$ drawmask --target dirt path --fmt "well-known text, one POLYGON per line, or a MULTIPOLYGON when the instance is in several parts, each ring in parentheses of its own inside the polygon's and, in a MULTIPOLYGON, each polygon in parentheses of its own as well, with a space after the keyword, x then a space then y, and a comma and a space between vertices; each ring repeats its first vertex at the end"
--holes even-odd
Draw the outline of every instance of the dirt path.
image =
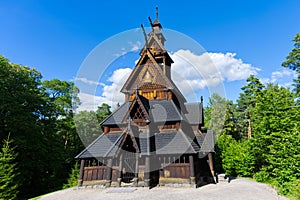
POLYGON ((267 185, 244 179, 235 179, 229 183, 225 182, 217 184, 213 184, 201 187, 196 189, 192 188, 157 187, 151 189, 143 188, 118 188, 96 189, 79 189, 73 188, 48 194, 40 198, 42 200, 97 200, 101 199, 110 200, 118 199, 127 200, 151 200, 162 199, 166 200, 171 199, 193 200, 191 199, 216 200, 231 200, 235 199, 240 200, 287 200, 287 198, 278 195, 274 189, 267 185), (135 191, 128 191, 133 190, 135 191))

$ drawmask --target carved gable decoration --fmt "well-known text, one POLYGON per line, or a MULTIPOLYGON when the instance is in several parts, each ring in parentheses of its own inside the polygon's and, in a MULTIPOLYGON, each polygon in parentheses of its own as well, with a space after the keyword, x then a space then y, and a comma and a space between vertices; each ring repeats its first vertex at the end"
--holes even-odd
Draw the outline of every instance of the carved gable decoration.
POLYGON ((151 75, 151 72, 150 74, 149 69, 144 76, 143 78, 143 82, 146 83, 152 83, 152 81, 154 77, 155 76, 151 75))
POLYGON ((128 110, 123 119, 123 122, 125 122, 129 120, 131 120, 138 125, 143 126, 145 126, 147 121, 150 120, 149 111, 150 108, 149 101, 145 98, 144 97, 137 94, 136 98, 133 100, 128 110))
POLYGON ((165 76, 162 70, 160 65, 156 63, 155 59, 154 59, 152 54, 148 51, 147 50, 147 55, 143 59, 147 59, 145 63, 146 64, 138 64, 141 63, 143 58, 140 60, 127 80, 122 89, 121 92, 125 93, 128 92, 133 93, 136 87, 140 88, 143 85, 147 83, 151 83, 165 86, 167 88, 171 89, 175 88, 174 84, 165 76))
POLYGON ((161 51, 166 52, 166 50, 163 44, 162 43, 161 39, 158 38, 155 34, 151 34, 149 38, 149 44, 150 48, 154 48, 152 49, 161 51))

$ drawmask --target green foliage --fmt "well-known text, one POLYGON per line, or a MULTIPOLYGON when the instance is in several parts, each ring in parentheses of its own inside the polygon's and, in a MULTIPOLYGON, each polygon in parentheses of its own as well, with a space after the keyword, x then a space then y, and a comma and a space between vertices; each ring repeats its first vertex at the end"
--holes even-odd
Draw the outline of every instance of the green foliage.
POLYGON ((56 117, 61 115, 65 116, 67 114, 71 113, 73 109, 76 109, 79 103, 79 99, 77 95, 78 95, 79 91, 77 87, 74 86, 74 83, 65 81, 62 81, 58 79, 54 79, 50 80, 46 80, 42 82, 42 88, 46 94, 47 99, 50 104, 54 107, 53 111, 51 114, 56 116, 56 117))
MULTIPOLYGON (((300 123, 299 118, 300 112, 299 105, 294 100, 297 95, 286 88, 271 84, 267 86, 262 85, 256 77, 252 76, 247 79, 248 84, 242 88, 243 91, 238 99, 237 104, 227 103, 224 127, 221 135, 216 144, 216 167, 218 171, 223 171, 228 175, 254 177, 257 181, 272 184, 280 193, 295 199, 299 199, 300 158, 300 123), (246 137, 241 138, 234 136, 236 132, 246 136, 250 131, 252 138, 246 137)), ((211 111, 211 108, 206 109, 211 111)))
POLYGON ((39 90, 41 74, 34 69, 30 69, 29 67, 19 65, 11 63, 5 58, 0 55, 0 99, 0 130, 1 128, 0 138, 1 140, 5 139, 8 133, 12 133, 12 137, 14 132, 23 132, 29 129, 35 129, 35 123, 39 116, 43 102, 40 95, 39 90))
POLYGON ((256 181, 261 182, 270 183, 270 178, 269 173, 263 170, 260 171, 256 173, 255 173, 254 177, 256 181))
POLYGON ((282 66, 289 68, 293 70, 295 70, 299 72, 300 62, 300 35, 298 32, 293 39, 294 45, 294 49, 292 49, 292 50, 286 58, 287 59, 286 61, 282 63, 282 66))
POLYGON ((15 159, 17 155, 14 151, 14 148, 10 144, 14 141, 8 137, 7 139, 3 141, 3 146, 0 152, 0 199, 10 200, 15 199, 17 199, 18 190, 19 185, 17 179, 18 176, 16 162, 15 164, 15 159))
POLYGON ((81 138, 86 145, 100 135, 100 128, 97 118, 102 121, 110 112, 110 105, 104 104, 98 108, 97 113, 84 111, 73 117, 75 111, 80 102, 78 96, 79 90, 75 87, 73 83, 56 79, 41 81, 42 77, 41 73, 31 68, 9 62, 6 58, 0 56, 0 118, 0 140, 5 139, 10 132, 16 146, 15 151, 18 155, 15 161, 18 165, 17 171, 19 183, 19 193, 18 197, 27 198, 55 190, 60 189, 66 181, 75 163, 74 157, 84 148, 81 138), (74 125, 79 125, 80 129, 74 125), (77 134, 77 130, 79 130, 79 135, 77 134))
POLYGON ((71 174, 69 174, 68 183, 66 184, 64 184, 63 189, 67 189, 68 188, 77 186, 80 172, 79 166, 78 162, 76 162, 72 170, 71 174))
POLYGON ((110 109, 111 109, 111 106, 107 105, 109 104, 104 103, 100 106, 98 106, 96 113, 97 118, 99 123, 103 121, 106 117, 112 113, 110 109))
POLYGON ((224 171, 227 175, 234 176, 239 176, 250 177, 253 175, 254 169, 255 159, 253 155, 251 154, 249 142, 251 142, 246 140, 237 141, 234 139, 229 135, 227 135, 223 134, 219 139, 217 143, 217 145, 221 151, 222 165, 224 171))
POLYGON ((282 66, 296 71, 298 75, 297 79, 294 79, 294 84, 296 93, 300 94, 300 35, 298 32, 293 39, 294 44, 294 48, 292 50, 286 58, 286 62, 285 60, 282 64, 282 66))
POLYGON ((210 115, 208 117, 209 121, 206 126, 208 127, 206 128, 213 130, 215 134, 216 139, 217 138, 221 135, 224 124, 226 112, 226 104, 227 102, 225 98, 223 98, 217 94, 216 93, 212 94, 209 100, 209 106, 206 110, 206 114, 210 115))
POLYGON ((253 131, 254 135, 252 152, 255 154, 256 160, 256 168, 260 171, 254 177, 259 181, 268 182, 276 186, 281 193, 286 195, 289 194, 289 188, 292 181, 300 178, 300 145, 299 147, 300 139, 300 123, 298 117, 300 113, 299 109, 294 101, 295 95, 287 89, 276 85, 269 85, 266 89, 262 91, 261 95, 257 97, 257 105, 254 110, 256 118, 253 123, 253 131))
POLYGON ((3 140, 10 133, 14 139, 16 147, 14 150, 18 155, 15 161, 19 165, 17 170, 19 185, 19 193, 18 197, 27 198, 41 194, 61 188, 74 164, 74 156, 84 148, 76 132, 73 117, 73 110, 78 104, 78 90, 72 83, 55 79, 54 80, 41 82, 42 77, 40 73, 34 69, 9 62, 6 58, 0 56, 0 103, 0 139, 3 140))
POLYGON ((253 114, 253 109, 255 108, 256 104, 257 98, 260 93, 265 87, 260 81, 260 80, 252 75, 247 79, 247 85, 241 88, 243 92, 239 94, 239 98, 237 101, 236 109, 234 115, 235 115, 236 123, 237 128, 240 133, 242 137, 246 138, 250 137, 251 129, 249 131, 250 125, 251 127, 251 122, 255 116, 253 114))
POLYGON ((296 179, 290 182, 289 181, 286 187, 287 189, 286 194, 287 192, 287 197, 288 195, 291 199, 300 200, 300 179, 296 179))
POLYGON ((93 111, 80 111, 80 112, 74 115, 74 120, 76 125, 76 129, 78 134, 79 135, 82 142, 86 147, 88 145, 101 134, 101 130, 98 122, 96 113, 93 111))
POLYGON ((216 142, 215 149, 216 153, 215 154, 215 159, 216 171, 219 172, 224 172, 223 165, 224 167, 222 156, 230 144, 233 140, 232 136, 230 135, 222 134, 218 139, 216 142))

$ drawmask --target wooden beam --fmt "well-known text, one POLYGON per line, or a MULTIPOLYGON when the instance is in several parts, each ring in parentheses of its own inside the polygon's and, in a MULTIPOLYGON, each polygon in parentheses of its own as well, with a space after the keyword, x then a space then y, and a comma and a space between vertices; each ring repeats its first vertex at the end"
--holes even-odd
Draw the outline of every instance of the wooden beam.
POLYGON ((106 175, 106 187, 110 187, 111 183, 112 173, 112 160, 110 157, 107 161, 106 170, 107 174, 106 175))
POLYGON ((83 183, 84 169, 85 160, 82 159, 80 165, 80 173, 78 183, 79 188, 81 186, 82 186, 83 183))
POLYGON ((121 153, 119 159, 119 169, 117 181, 118 183, 118 187, 122 186, 121 185, 122 177, 123 163, 123 153, 121 153))
POLYGON ((150 158, 151 157, 147 156, 145 158, 145 164, 144 179, 144 186, 146 187, 150 187, 150 158))
POLYGON ((105 134, 109 133, 110 129, 108 126, 104 126, 104 132, 105 134))
POLYGON ((189 155, 189 162, 190 174, 190 178, 191 184, 195 184, 195 177, 194 166, 194 162, 193 155, 189 155))
POLYGON ((213 158, 213 154, 210 152, 209 154, 208 152, 208 157, 210 170, 213 177, 215 175, 214 172, 213 158))
POLYGON ((138 180, 139 166, 139 154, 137 151, 135 154, 136 158, 135 159, 136 162, 135 165, 136 163, 135 168, 135 174, 133 186, 136 187, 138 186, 138 180))

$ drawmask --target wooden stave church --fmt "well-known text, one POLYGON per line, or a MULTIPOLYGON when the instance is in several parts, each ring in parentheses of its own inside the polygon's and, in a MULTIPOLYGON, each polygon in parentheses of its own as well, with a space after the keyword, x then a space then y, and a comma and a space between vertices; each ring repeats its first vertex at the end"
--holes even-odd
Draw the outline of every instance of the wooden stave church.
POLYGON ((114 186, 120 187, 125 185, 150 187, 158 185, 162 186, 168 184, 181 184, 195 187, 214 182, 214 133, 210 130, 204 131, 200 128, 204 126, 203 106, 202 97, 199 103, 187 103, 185 98, 171 79, 171 64, 174 63, 164 46, 166 40, 161 32, 162 26, 158 19, 158 10, 156 10, 156 18, 154 22, 149 18, 152 30, 147 36, 143 27, 145 44, 140 53, 140 58, 121 90, 125 95, 125 103, 100 123, 103 127, 103 133, 79 154, 75 158, 80 160, 80 175, 77 186, 96 185, 102 185, 107 187, 114 186))

